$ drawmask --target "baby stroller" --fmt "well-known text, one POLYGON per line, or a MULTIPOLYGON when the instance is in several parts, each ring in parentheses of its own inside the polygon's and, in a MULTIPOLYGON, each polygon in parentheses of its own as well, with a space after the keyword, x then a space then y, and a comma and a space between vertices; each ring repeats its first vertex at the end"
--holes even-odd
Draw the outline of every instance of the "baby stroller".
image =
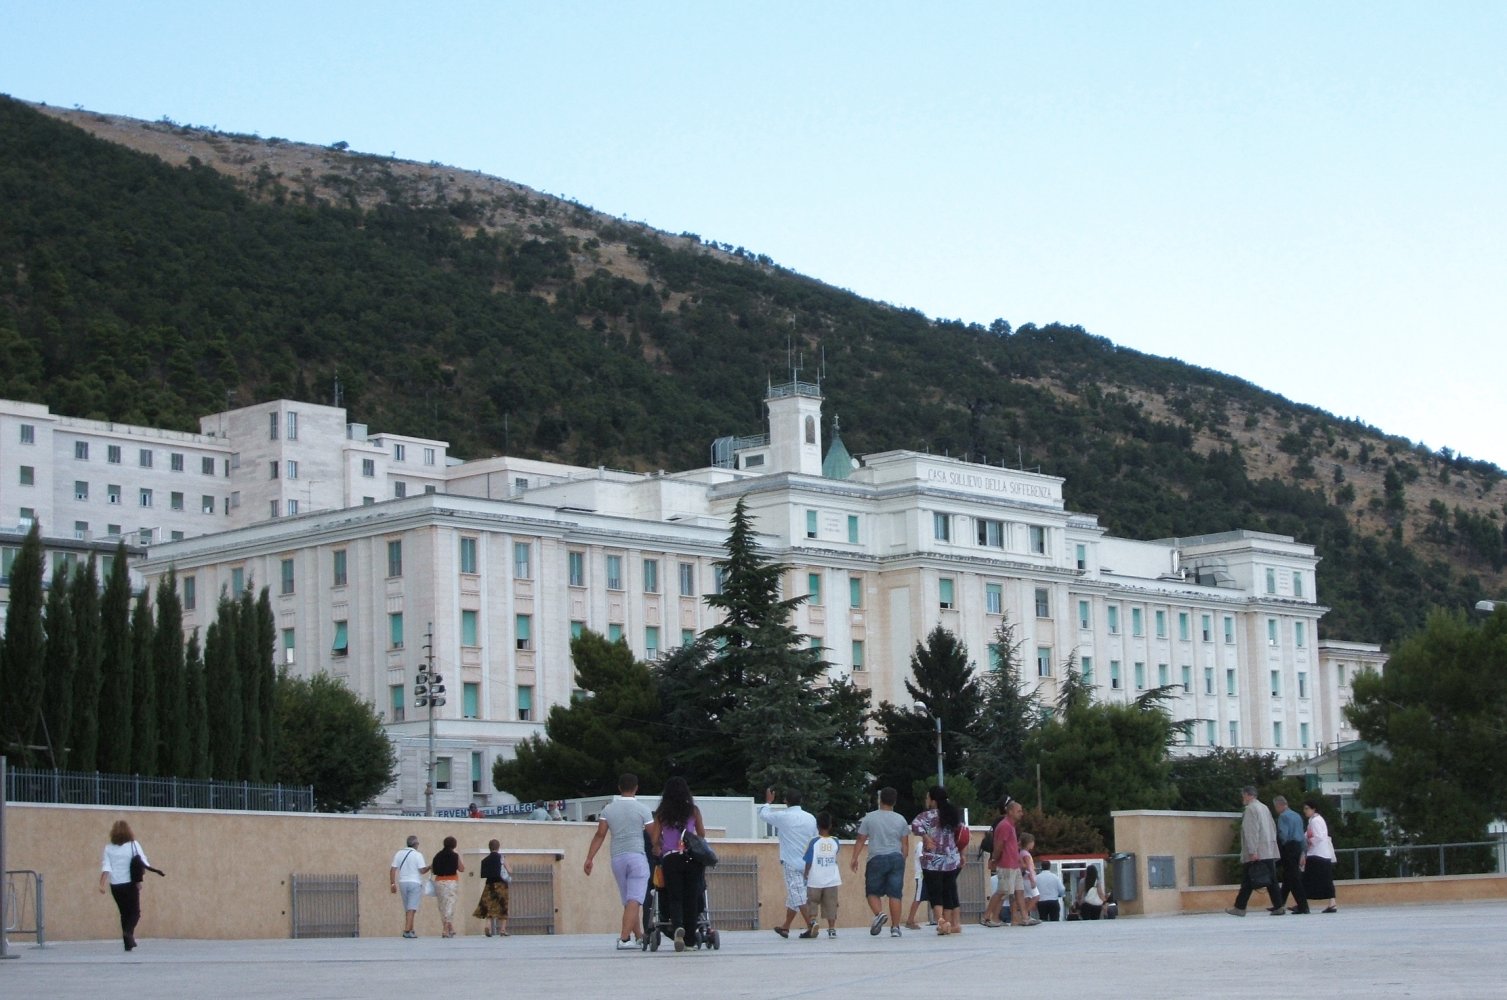
MULTIPOLYGON (((662 878, 661 861, 659 857, 651 856, 652 875, 643 908, 644 933, 641 948, 647 951, 658 951, 662 944, 673 935, 675 929, 669 921, 662 878)), ((694 924, 693 941, 688 937, 685 945, 699 949, 720 950, 720 932, 711 926, 709 911, 709 895, 703 874, 700 883, 700 909, 694 924)))

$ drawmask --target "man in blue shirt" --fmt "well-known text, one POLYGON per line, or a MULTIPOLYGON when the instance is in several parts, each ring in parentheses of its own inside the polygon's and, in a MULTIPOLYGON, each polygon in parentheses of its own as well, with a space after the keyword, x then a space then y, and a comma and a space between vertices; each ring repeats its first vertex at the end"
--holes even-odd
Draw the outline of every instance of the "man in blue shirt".
POLYGON ((1296 811, 1289 808, 1285 797, 1278 795, 1273 800, 1276 816, 1277 835, 1282 867, 1282 882, 1278 903, 1268 911, 1275 915, 1282 915, 1289 892, 1295 902, 1290 912, 1304 914, 1310 912, 1304 886, 1301 867, 1306 848, 1304 823, 1296 811))

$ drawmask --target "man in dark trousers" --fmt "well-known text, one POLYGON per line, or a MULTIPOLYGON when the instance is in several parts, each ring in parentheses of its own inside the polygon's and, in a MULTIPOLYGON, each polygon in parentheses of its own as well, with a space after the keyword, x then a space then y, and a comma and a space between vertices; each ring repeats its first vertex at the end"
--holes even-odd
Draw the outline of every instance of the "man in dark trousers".
POLYGON ((1297 812, 1290 808, 1284 796, 1278 795, 1273 800, 1276 817, 1277 840, 1282 864, 1282 883, 1277 905, 1269 911, 1276 915, 1280 915, 1290 893, 1293 900, 1292 913, 1307 914, 1309 910, 1303 879, 1302 864, 1306 850, 1305 827, 1297 812))
POLYGON ((1244 864, 1244 872, 1241 885, 1233 906, 1226 909, 1226 913, 1240 917, 1246 916, 1246 904, 1257 885, 1265 886, 1274 912, 1281 913, 1278 903, 1278 891, 1272 866, 1279 857, 1274 820, 1270 811, 1257 797, 1255 786, 1247 786, 1240 791, 1244 807, 1241 825, 1241 859, 1244 864))

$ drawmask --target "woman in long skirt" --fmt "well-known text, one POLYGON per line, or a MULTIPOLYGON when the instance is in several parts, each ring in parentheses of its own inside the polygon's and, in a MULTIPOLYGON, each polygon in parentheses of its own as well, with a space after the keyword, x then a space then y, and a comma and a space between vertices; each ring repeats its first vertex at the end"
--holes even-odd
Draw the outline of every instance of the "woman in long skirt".
POLYGON ((479 872, 484 882, 482 894, 473 916, 486 921, 483 932, 488 936, 508 936, 507 926, 510 876, 500 851, 500 842, 494 839, 488 842, 490 853, 481 863, 479 872))
POLYGON ((1316 901, 1328 900, 1331 904, 1321 912, 1328 914, 1338 913, 1337 897, 1334 885, 1333 871, 1336 855, 1324 818, 1318 811, 1318 799, 1310 798, 1304 802, 1302 809, 1307 820, 1306 835, 1306 855, 1304 861, 1304 887, 1310 904, 1316 901))

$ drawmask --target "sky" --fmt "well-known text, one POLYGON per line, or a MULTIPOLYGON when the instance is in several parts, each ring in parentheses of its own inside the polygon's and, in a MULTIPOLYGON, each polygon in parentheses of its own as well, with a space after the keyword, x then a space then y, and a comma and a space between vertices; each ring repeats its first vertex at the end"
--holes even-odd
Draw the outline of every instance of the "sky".
POLYGON ((483 171, 668 231, 740 246, 841 288, 947 320, 1075 324, 1126 347, 1226 372, 1288 397, 1429 445, 1507 465, 1507 25, 1506 2, 1014 2, 598 2, 153 2, 0 1, 0 91, 24 100, 324 144, 483 171))

